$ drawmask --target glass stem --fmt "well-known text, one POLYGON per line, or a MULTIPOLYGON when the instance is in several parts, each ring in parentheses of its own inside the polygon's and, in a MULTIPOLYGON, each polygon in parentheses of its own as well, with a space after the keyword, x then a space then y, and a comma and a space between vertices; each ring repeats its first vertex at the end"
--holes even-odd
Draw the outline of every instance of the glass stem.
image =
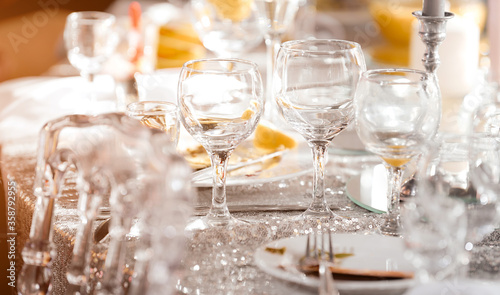
POLYGON ((229 221, 230 215, 226 202, 226 175, 227 163, 232 152, 232 150, 229 151, 225 150, 223 151, 219 151, 211 152, 211 163, 213 170, 213 178, 212 201, 212 205, 209 212, 207 216, 211 222, 221 222, 223 223, 229 221))
POLYGON ((317 213, 321 214, 330 212, 325 197, 325 171, 326 157, 325 157, 328 147, 328 143, 315 143, 312 148, 313 154, 313 162, 314 166, 313 179, 313 199, 311 204, 308 210, 311 213, 317 213))
POLYGON ((281 44, 281 35, 274 33, 270 33, 265 37, 266 51, 266 56, 267 60, 266 65, 267 66, 266 73, 266 92, 265 113, 264 117, 269 121, 273 121, 275 117, 273 116, 275 115, 272 90, 273 86, 273 75, 275 66, 275 62, 276 56, 281 44))
POLYGON ((387 214, 384 228, 385 227, 388 233, 392 232, 395 234, 399 232, 400 228, 400 198, 402 179, 404 167, 400 166, 399 167, 385 164, 388 172, 388 182, 387 193, 388 197, 387 204, 387 214))
POLYGON ((125 264, 126 255, 126 235, 130 230, 132 223, 132 219, 127 216, 121 216, 117 214, 112 215, 111 223, 109 232, 111 237, 110 244, 108 250, 104 267, 104 273, 102 283, 98 288, 98 294, 115 294, 123 292, 122 283, 123 273, 122 271, 125 264))

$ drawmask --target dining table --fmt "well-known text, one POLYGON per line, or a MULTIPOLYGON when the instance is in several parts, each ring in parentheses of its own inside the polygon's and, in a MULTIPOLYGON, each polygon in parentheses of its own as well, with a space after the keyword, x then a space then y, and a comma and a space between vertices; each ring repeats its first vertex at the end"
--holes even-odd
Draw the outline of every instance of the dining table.
MULTIPOLYGON (((298 139, 298 147, 290 152, 290 163, 300 167, 298 171, 286 167, 270 176, 235 179, 228 178, 227 195, 228 206, 232 216, 250 222, 244 229, 229 231, 211 227, 195 235, 187 236, 184 254, 180 259, 173 276, 175 284, 174 288, 178 294, 317 294, 317 285, 305 283, 294 276, 276 274, 279 270, 265 269, 270 266, 257 254, 270 245, 295 238, 299 248, 305 248, 303 236, 320 226, 330 228, 335 243, 335 237, 384 237, 377 230, 384 220, 384 215, 356 200, 346 188, 347 183, 367 169, 381 163, 379 158, 363 149, 357 141, 355 131, 349 127, 343 135, 335 139, 328 151, 328 160, 326 168, 326 199, 331 209, 339 218, 333 219, 331 224, 319 224, 313 220, 297 219, 311 201, 312 187, 312 155, 306 144, 298 139)), ((37 156, 38 132, 45 122, 64 115, 81 112, 88 96, 80 95, 87 84, 81 77, 31 77, 0 83, 0 91, 5 99, 0 127, 2 138, 0 169, 5 191, 15 189, 15 219, 16 251, 15 257, 16 275, 20 273, 23 262, 21 252, 29 234, 36 201, 33 189, 37 156)), ((53 276, 53 294, 65 294, 67 286, 66 270, 71 259, 79 219, 77 206, 78 192, 75 186, 75 180, 70 177, 66 181, 56 204, 52 238, 57 254, 51 265, 53 276)), ((473 280, 497 283, 500 278, 500 229, 497 229, 472 248, 467 278, 473 280)), ((339 283, 341 294, 402 294, 419 283, 415 280, 409 280, 403 284, 397 282, 373 283, 357 282, 339 283)), ((113 83, 105 76, 96 78, 99 97, 97 112, 109 112, 116 111, 113 83)), ((193 203, 193 218, 206 214, 211 202, 212 188, 208 183, 195 184, 195 195, 193 203)), ((103 265, 109 240, 105 237, 94 243, 92 252, 97 269, 103 265)), ((94 226, 96 230, 110 215, 103 214, 97 218, 94 226)), ((404 256, 404 249, 399 249, 400 254, 404 256)), ((176 78, 175 68, 171 77, 176 78)), ((403 241, 404 237, 395 239, 403 241)))
MULTIPOLYGON (((384 222, 384 214, 359 198, 349 187, 360 186, 360 175, 383 162, 380 158, 364 149, 352 125, 334 139, 328 150, 325 178, 325 198, 335 217, 328 223, 319 223, 314 218, 304 219, 300 217, 312 200, 313 174, 312 153, 305 140, 289 128, 283 131, 292 135, 298 145, 283 156, 282 161, 269 173, 259 173, 248 176, 229 175, 227 182, 227 204, 232 216, 246 222, 244 227, 230 230, 212 227, 185 237, 184 250, 169 278, 173 294, 288 294, 318 294, 318 280, 286 269, 281 263, 298 263, 294 261, 283 262, 287 255, 270 257, 268 252, 278 250, 286 252, 295 249, 306 251, 305 237, 314 230, 327 228, 331 233, 334 245, 358 241, 355 249, 363 249, 367 265, 375 258, 382 259, 388 269, 404 264, 414 270, 404 245, 404 234, 399 237, 388 237, 381 234, 379 228, 384 222), (382 258, 382 252, 390 256, 382 258)), ((37 163, 39 132, 46 122, 70 114, 95 114, 124 111, 117 106, 115 80, 108 75, 97 75, 91 86, 65 61, 42 76, 18 78, 0 83, 0 173, 5 197, 10 196, 9 192, 15 192, 14 201, 6 204, 15 215, 14 226, 7 228, 7 237, 15 236, 16 249, 10 263, 15 265, 16 283, 23 265, 22 250, 29 236, 37 200, 33 190, 37 163), (88 108, 91 95, 93 109, 88 108)), ((70 262, 80 220, 78 208, 78 190, 76 186, 76 174, 71 174, 65 181, 54 212, 52 240, 56 254, 51 263, 53 295, 65 294, 69 287, 66 272, 70 262)), ((467 281, 476 284, 500 287, 500 225, 488 234, 471 249, 466 273, 454 282, 467 281)), ((418 278, 398 280, 359 281, 336 281, 341 295, 402 295, 422 285, 418 278)), ((102 234, 102 225, 109 221, 109 212, 104 210, 98 215, 93 227, 92 262, 93 278, 97 279, 102 273, 110 240, 106 232, 102 234)), ((161 95, 167 101, 175 101, 179 68, 154 71, 161 82, 153 89, 139 89, 139 99, 161 95)), ((206 180, 193 184, 192 219, 205 215, 211 206, 212 185, 206 180)), ((464 126, 458 115, 461 101, 443 97, 443 114, 441 132, 456 131, 464 126)), ((244 56, 258 63, 264 71, 264 45, 253 52, 244 56)), ((183 129, 177 150, 181 153, 185 143, 194 141, 183 129)), ((138 237, 129 232, 127 242, 133 249, 138 237)), ((125 268, 131 267, 134 262, 131 258, 125 268)), ((351 250, 341 248, 349 254, 351 250)), ((13 287, 12 294, 18 294, 13 287)), ((147 78, 139 75, 136 79, 147 78)))

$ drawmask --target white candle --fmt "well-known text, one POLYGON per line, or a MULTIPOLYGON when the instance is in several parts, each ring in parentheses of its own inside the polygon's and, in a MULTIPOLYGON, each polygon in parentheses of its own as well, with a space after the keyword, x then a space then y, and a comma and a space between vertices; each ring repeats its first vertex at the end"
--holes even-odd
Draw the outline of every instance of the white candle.
POLYGON ((445 14, 445 0, 423 0, 423 4, 422 13, 423 16, 438 16, 443 17, 445 14))
MULTIPOLYGON (((447 32, 445 41, 439 46, 439 52, 441 63, 438 68, 437 72, 443 98, 455 98, 460 99, 470 92, 474 84, 478 73, 479 55, 480 31, 478 25, 469 19, 456 15, 447 22, 446 32, 447 32)), ((412 33, 410 43, 410 68, 423 69, 422 60, 425 50, 425 46, 418 34, 419 27, 416 19, 412 27, 412 33)))

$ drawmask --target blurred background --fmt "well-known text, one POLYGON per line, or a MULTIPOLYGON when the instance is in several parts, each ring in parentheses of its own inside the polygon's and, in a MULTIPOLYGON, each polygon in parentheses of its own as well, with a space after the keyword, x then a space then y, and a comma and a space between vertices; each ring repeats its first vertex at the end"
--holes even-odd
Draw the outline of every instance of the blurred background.
MULTIPOLYGON (((422 0, 302 0, 302 10, 298 13, 295 27, 290 28, 287 39, 296 39, 312 37, 321 38, 341 38, 361 43, 371 62, 378 66, 383 65, 407 67, 412 66, 411 47, 415 18, 410 14, 416 10, 421 10, 422 0)), ((125 0, 81 1, 53 0, 5 0, 0 2, 0 81, 26 76, 50 74, 51 67, 65 60, 65 51, 62 45, 62 32, 67 14, 72 11, 85 10, 97 10, 108 11, 118 15, 126 15, 129 2, 125 0)), ((196 37, 195 31, 190 31, 189 24, 177 24, 189 20, 189 17, 174 17, 164 10, 149 9, 160 4, 170 4, 180 9, 187 15, 187 0, 156 1, 147 1, 139 0, 145 16, 158 25, 158 34, 167 38, 159 40, 154 68, 177 67, 187 60, 205 55, 204 48, 196 37)), ((485 0, 449 0, 449 11, 477 26, 481 36, 479 54, 486 54, 488 49, 484 36, 487 13, 485 0)))

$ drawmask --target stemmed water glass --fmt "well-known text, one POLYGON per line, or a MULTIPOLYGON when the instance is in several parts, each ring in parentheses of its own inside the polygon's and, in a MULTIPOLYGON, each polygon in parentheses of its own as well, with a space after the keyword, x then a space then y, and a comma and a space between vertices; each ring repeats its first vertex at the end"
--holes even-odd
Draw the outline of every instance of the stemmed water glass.
POLYGON ((274 83, 274 96, 281 112, 288 124, 302 135, 311 147, 313 152, 314 171, 313 188, 313 199, 309 207, 301 216, 306 218, 313 217, 331 217, 336 216, 327 205, 325 198, 324 180, 325 154, 332 139, 345 129, 354 118, 353 101, 360 74, 366 70, 365 60, 361 48, 357 43, 339 40, 297 40, 283 43, 277 56, 274 83))
POLYGON ((272 103, 272 95, 273 75, 277 53, 281 45, 283 37, 294 21, 300 6, 303 1, 301 0, 255 0, 259 15, 261 25, 263 29, 266 48, 266 112, 265 119, 275 122, 276 109, 274 103, 272 103))
POLYGON ((401 180, 406 164, 419 154, 424 144, 434 137, 438 129, 441 115, 441 100, 439 88, 435 75, 421 71, 408 69, 383 69, 379 70, 369 70, 361 76, 354 103, 356 112, 356 130, 361 140, 368 150, 380 156, 383 160, 388 173, 388 208, 385 221, 380 230, 383 234, 392 235, 400 235, 401 231, 399 206, 401 187, 401 180))
MULTIPOLYGON (((84 11, 70 13, 67 18, 64 33, 64 38, 69 62, 80 71, 81 76, 88 80, 91 86, 95 75, 99 73, 102 69, 104 64, 113 53, 117 43, 117 37, 114 30, 115 18, 112 14, 95 11, 84 11)), ((91 103, 93 103, 94 98, 91 90, 91 103)))
POLYGON ((250 0, 224 1, 226 0, 191 0, 191 6, 193 10, 194 18, 194 27, 199 35, 205 47, 213 52, 220 58, 233 58, 240 57, 242 53, 247 52, 261 43, 263 39, 263 35, 260 26, 256 8, 254 1, 250 0))
POLYGON ((213 226, 231 226, 241 222, 231 216, 226 203, 226 169, 229 158, 234 149, 245 139, 252 134, 262 114, 264 108, 263 87, 261 77, 257 65, 252 62, 239 59, 203 59, 190 61, 184 64, 180 72, 178 88, 178 105, 180 109, 180 119, 186 129, 206 150, 210 156, 213 172, 212 204, 209 213, 203 218, 192 222, 188 228, 194 230, 207 228, 213 226))

